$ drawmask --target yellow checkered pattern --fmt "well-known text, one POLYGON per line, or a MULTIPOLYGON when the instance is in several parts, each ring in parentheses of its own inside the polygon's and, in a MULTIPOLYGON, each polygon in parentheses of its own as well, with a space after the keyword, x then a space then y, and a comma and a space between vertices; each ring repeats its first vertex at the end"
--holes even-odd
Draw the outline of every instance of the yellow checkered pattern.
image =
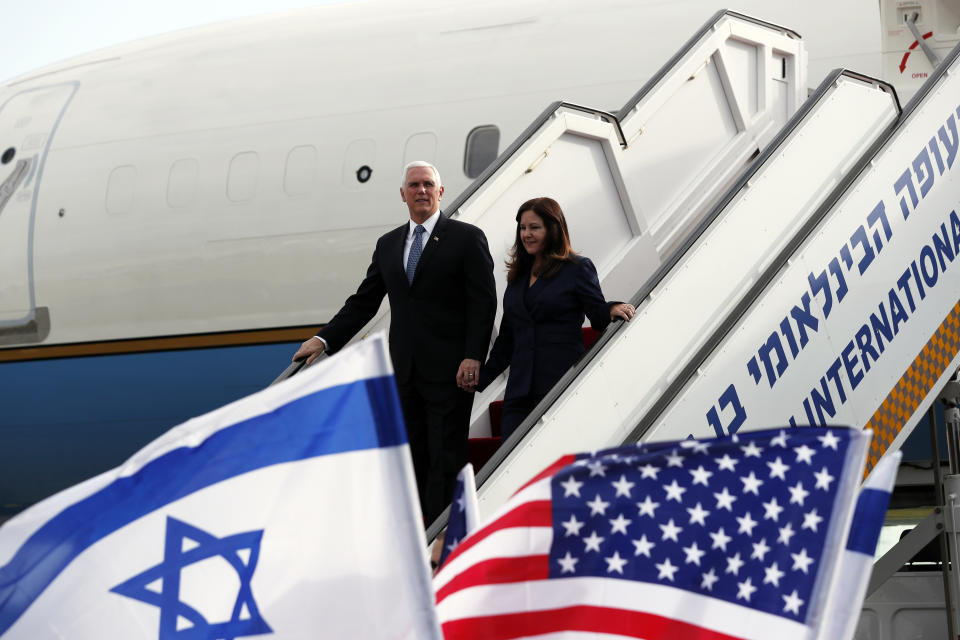
POLYGON ((960 302, 957 303, 941 325, 934 333, 910 366, 891 391, 865 427, 873 430, 874 434, 867 460, 867 473, 875 466, 933 386, 960 351, 960 302))

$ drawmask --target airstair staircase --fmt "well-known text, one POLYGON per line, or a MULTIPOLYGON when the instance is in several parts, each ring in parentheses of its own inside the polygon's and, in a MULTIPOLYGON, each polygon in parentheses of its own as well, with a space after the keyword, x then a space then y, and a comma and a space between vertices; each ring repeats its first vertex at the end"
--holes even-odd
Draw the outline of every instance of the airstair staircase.
POLYGON ((837 424, 874 429, 876 436, 868 464, 900 446, 960 364, 960 219, 955 211, 960 189, 952 170, 958 151, 957 50, 901 114, 889 86, 842 71, 829 77, 685 244, 631 299, 639 309, 633 322, 606 332, 592 351, 560 383, 478 475, 478 489, 482 514, 496 508, 528 477, 564 453, 637 441, 709 436, 774 425, 837 424))
MULTIPOLYGON (((637 273, 638 290, 628 298, 639 310, 631 323, 609 328, 482 468, 477 477, 481 519, 493 513, 526 480, 565 454, 641 441, 706 437, 771 426, 840 425, 871 429, 875 435, 868 458, 868 472, 888 452, 896 451, 931 409, 933 403, 952 388, 957 403, 960 360, 960 185, 952 171, 960 148, 960 46, 952 52, 902 111, 891 86, 848 71, 832 72, 724 194, 708 200, 716 204, 681 233, 680 243, 664 248, 650 277, 637 273)), ((936 523, 957 535, 954 523, 938 507, 911 535, 917 543, 899 545, 880 561, 871 589, 892 585, 867 603, 862 623, 875 630, 866 637, 886 638, 898 619, 918 622, 910 603, 934 606, 929 628, 938 629, 943 605, 924 592, 887 602, 905 582, 883 582, 933 535, 936 523)), ((943 564, 949 602, 956 598, 953 571, 943 564)), ((428 540, 440 532, 444 516, 428 529, 428 540)), ((482 219, 466 202, 459 209, 482 219)), ((482 202, 485 184, 471 196, 482 202)), ((948 626, 955 625, 953 608, 948 607, 948 626)), ((928 589, 937 579, 920 576, 928 589)))
MULTIPOLYGON (((960 191, 952 171, 958 152, 957 50, 952 53, 903 111, 890 85, 849 71, 835 70, 808 98, 804 44, 793 31, 730 12, 719 12, 616 114, 563 102, 551 105, 444 213, 479 226, 487 235, 495 263, 502 264, 514 237, 516 206, 531 197, 550 194, 564 206, 575 248, 595 261, 607 299, 629 300, 639 309, 634 321, 611 326, 481 469, 477 479, 481 518, 496 510, 523 482, 563 454, 645 440, 710 436, 775 425, 833 424, 872 428, 877 433, 869 464, 899 447, 960 363, 960 245, 960 220, 954 210, 960 191)), ((490 404, 503 394, 505 375, 475 399, 471 437, 491 436, 490 404)), ((386 304, 364 333, 388 326, 386 304)), ((446 522, 443 516, 427 530, 431 540, 446 522)), ((497 273, 499 293, 506 287, 504 273, 497 273)))
MULTIPOLYGON (((872 428, 877 434, 869 465, 901 444, 960 363, 960 277, 952 273, 960 238, 960 222, 953 208, 959 191, 952 173, 958 143, 954 53, 902 113, 891 86, 844 70, 832 73, 724 194, 700 199, 716 206, 672 224, 681 232, 659 245, 651 225, 617 234, 602 219, 607 211, 624 218, 645 201, 630 190, 638 183, 620 172, 619 154, 632 147, 605 143, 602 163, 591 169, 552 150, 567 139, 574 143, 580 112, 561 104, 526 144, 517 145, 456 208, 461 218, 480 225, 492 240, 513 237, 512 205, 536 194, 553 193, 571 216, 572 235, 587 256, 597 255, 607 298, 630 299, 639 309, 633 323, 609 329, 477 475, 481 516, 495 510, 522 482, 563 454, 642 440, 709 436, 774 425, 838 424, 872 428), (563 115, 567 122, 563 133, 545 134, 563 115), (528 187, 547 162, 554 162, 550 174, 528 187), (586 202, 594 204, 585 222, 576 216, 586 202), (604 227, 595 246, 590 227, 604 227), (614 175, 609 182, 577 177, 614 175), (634 293, 621 295, 633 275, 634 293)), ((489 397, 480 397, 474 414, 475 432, 484 428, 489 397)), ((632 140, 629 108, 620 124, 624 140, 632 140)), ((598 128, 611 121, 595 118, 598 128)))

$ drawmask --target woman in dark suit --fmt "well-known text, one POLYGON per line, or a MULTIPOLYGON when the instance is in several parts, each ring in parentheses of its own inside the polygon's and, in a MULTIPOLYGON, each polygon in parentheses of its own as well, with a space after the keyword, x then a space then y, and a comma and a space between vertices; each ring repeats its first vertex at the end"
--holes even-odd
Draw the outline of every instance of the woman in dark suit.
POLYGON ((507 438, 564 374, 585 352, 581 329, 586 315, 594 329, 601 331, 614 319, 630 320, 636 311, 632 305, 605 301, 600 286, 596 269, 590 260, 572 252, 566 220, 559 204, 551 198, 543 197, 523 202, 518 211, 516 237, 507 266, 507 286, 503 299, 503 313, 500 330, 486 362, 481 369, 475 390, 482 390, 509 366, 510 370, 504 400, 502 427, 503 439, 507 438))

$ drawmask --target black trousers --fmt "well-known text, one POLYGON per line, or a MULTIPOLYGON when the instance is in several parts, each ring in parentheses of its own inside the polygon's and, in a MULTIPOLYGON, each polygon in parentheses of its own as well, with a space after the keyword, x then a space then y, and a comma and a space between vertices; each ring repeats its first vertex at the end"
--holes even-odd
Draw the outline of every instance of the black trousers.
POLYGON ((529 414, 545 396, 547 394, 530 394, 523 396, 504 400, 501 424, 501 428, 502 440, 505 441, 510 436, 529 414))
POLYGON ((451 502, 457 474, 467 462, 467 445, 471 410, 474 394, 465 392, 458 387, 453 379, 449 383, 427 382, 412 375, 409 380, 402 383, 398 381, 398 389, 409 441, 422 511, 427 525, 433 522, 451 502))

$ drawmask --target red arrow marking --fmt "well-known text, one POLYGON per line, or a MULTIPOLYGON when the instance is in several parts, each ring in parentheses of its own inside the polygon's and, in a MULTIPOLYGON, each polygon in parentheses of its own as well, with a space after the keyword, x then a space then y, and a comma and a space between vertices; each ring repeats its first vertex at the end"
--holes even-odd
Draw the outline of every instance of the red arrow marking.
MULTIPOLYGON (((899 67, 900 73, 904 73, 908 58, 912 50, 913 50, 919 45, 919 41, 915 41, 908 47, 908 51, 904 54, 899 67)), ((932 31, 927 33, 922 36, 923 39, 928 39, 933 35, 932 31)))

